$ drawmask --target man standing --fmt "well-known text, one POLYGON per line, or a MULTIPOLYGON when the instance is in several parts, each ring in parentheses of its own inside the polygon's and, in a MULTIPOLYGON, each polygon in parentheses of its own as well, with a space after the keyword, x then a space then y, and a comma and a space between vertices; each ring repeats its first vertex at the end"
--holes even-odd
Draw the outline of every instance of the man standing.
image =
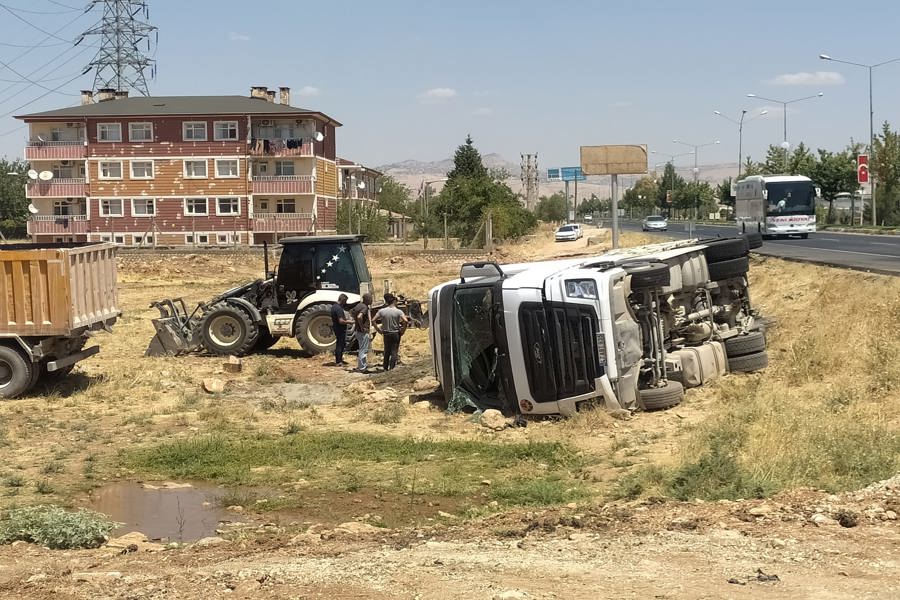
POLYGON ((362 301, 353 308, 354 336, 358 344, 357 365, 356 372, 367 373, 368 371, 367 356, 370 348, 371 340, 371 314, 370 309, 372 302, 372 295, 366 292, 362 297, 362 301))
POLYGON ((408 318, 397 306, 397 297, 389 293, 383 297, 387 306, 379 310, 374 320, 376 330, 383 335, 384 349, 383 367, 385 371, 393 369, 396 365, 399 351, 401 331, 409 322, 408 318))
POLYGON ((354 322, 347 317, 346 308, 346 304, 349 297, 345 294, 340 294, 337 301, 332 304, 330 313, 332 321, 332 326, 336 341, 334 353, 336 366, 344 366, 347 364, 343 359, 343 354, 346 348, 347 326, 354 322))

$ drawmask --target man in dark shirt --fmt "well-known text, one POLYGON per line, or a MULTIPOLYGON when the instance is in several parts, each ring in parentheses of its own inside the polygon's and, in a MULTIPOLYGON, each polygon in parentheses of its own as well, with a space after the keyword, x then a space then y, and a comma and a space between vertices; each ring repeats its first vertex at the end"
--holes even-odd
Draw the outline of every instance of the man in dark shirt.
POLYGON ((336 338, 336 342, 334 354, 335 358, 335 365, 340 366, 346 366, 347 364, 343 359, 343 354, 346 347, 347 325, 354 323, 351 319, 347 318, 346 309, 346 304, 349 297, 345 294, 340 294, 337 301, 331 305, 331 311, 332 327, 336 338))
POLYGON ((386 371, 393 369, 396 365, 399 351, 401 332, 409 322, 408 317, 396 306, 397 298, 392 294, 388 293, 383 297, 387 305, 376 313, 374 321, 376 330, 383 335, 384 345, 383 368, 386 371))
POLYGON ((357 354, 357 366, 356 371, 362 373, 368 373, 368 365, 367 361, 368 355, 371 345, 371 315, 370 310, 373 299, 370 293, 363 294, 361 302, 354 307, 352 312, 354 324, 354 335, 358 345, 357 354))

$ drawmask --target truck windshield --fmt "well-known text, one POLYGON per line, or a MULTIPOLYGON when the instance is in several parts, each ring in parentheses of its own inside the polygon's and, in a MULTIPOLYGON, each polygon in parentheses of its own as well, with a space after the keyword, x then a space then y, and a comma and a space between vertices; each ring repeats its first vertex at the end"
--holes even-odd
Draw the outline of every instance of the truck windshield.
POLYGON ((502 408, 503 398, 498 370, 498 349, 494 334, 493 319, 496 310, 493 285, 458 289, 454 294, 452 323, 454 388, 449 410, 455 412, 468 407, 479 409, 490 408, 502 408))
POLYGON ((794 215, 806 215, 815 214, 815 188, 811 181, 795 181, 793 182, 766 182, 767 200, 767 216, 794 215))

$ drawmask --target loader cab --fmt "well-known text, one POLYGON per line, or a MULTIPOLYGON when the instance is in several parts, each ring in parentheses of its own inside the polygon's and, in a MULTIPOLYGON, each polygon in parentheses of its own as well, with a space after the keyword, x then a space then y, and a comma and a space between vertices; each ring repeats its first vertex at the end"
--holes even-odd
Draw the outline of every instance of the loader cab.
POLYGON ((366 262, 362 246, 365 235, 340 235, 332 236, 290 237, 281 239, 282 251, 275 280, 279 298, 279 304, 284 307, 297 303, 304 297, 318 290, 335 290, 359 295, 371 288, 371 277, 366 262))

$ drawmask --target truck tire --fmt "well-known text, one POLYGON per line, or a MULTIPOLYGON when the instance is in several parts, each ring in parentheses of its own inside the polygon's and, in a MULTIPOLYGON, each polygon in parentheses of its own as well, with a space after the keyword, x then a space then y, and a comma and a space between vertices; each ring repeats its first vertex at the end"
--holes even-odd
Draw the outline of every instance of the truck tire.
POLYGON ((749 270, 749 260, 747 256, 716 262, 708 263, 708 268, 709 276, 712 281, 718 281, 731 278, 744 276, 749 270))
POLYGON ((763 244, 763 237, 761 233, 757 232, 750 232, 742 234, 747 240, 749 249, 755 249, 761 247, 763 244))
POLYGON ((314 304, 301 312, 295 323, 294 334, 303 350, 311 354, 319 354, 332 350, 335 345, 335 338, 330 313, 331 307, 326 304, 314 304))
POLYGON ((636 262, 623 264, 622 267, 631 277, 631 288, 636 289, 657 288, 669 285, 670 281, 670 270, 667 264, 659 262, 636 262))
POLYGON ((640 400, 645 410, 649 411, 660 410, 673 407, 681 403, 684 396, 684 389, 681 383, 669 380, 664 387, 652 388, 648 388, 639 390, 640 400))
POLYGON ((731 358, 753 354, 765 351, 766 347, 766 341, 763 332, 759 331, 754 331, 744 335, 740 335, 726 339, 724 343, 727 357, 731 358))
POLYGON ((708 245, 704 250, 704 254, 708 263, 714 263, 742 257, 746 256, 749 251, 749 240, 744 237, 736 237, 732 238, 725 238, 701 242, 708 245))
POLYGON ((753 372, 763 369, 768 366, 768 356, 766 351, 741 356, 733 357, 729 357, 728 362, 730 372, 753 372))
POLYGON ((200 326, 203 345, 209 352, 219 355, 227 355, 244 356, 252 352, 259 338, 259 327, 244 310, 236 306, 222 302, 216 304, 203 316, 200 326))
POLYGON ((0 346, 0 398, 12 398, 21 394, 28 390, 33 384, 32 380, 36 366, 19 351, 7 346, 0 346))

